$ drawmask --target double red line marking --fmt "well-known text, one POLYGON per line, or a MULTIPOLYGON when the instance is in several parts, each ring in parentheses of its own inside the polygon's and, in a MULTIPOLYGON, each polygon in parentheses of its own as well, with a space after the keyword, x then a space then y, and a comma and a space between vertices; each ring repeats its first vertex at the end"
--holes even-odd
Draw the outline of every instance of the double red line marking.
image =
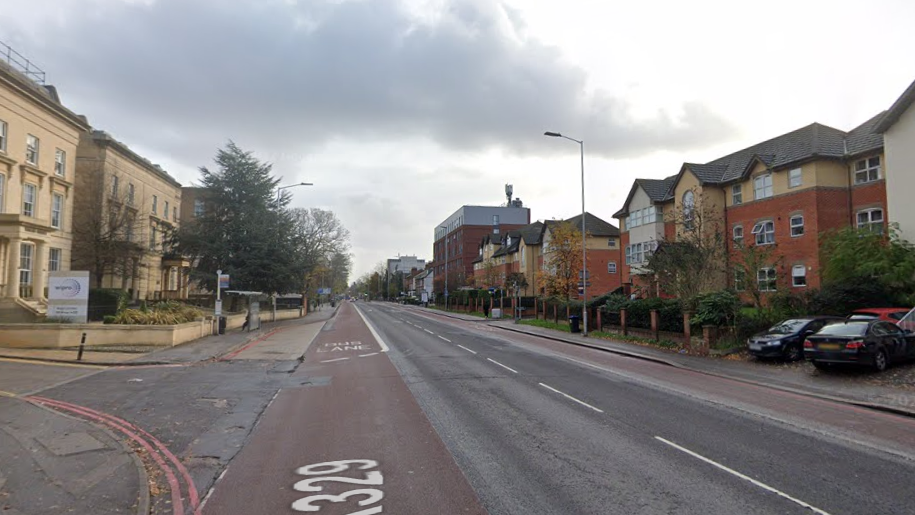
POLYGON ((66 411, 77 414, 85 418, 105 425, 120 432, 144 448, 164 473, 170 488, 172 501, 173 513, 181 515, 185 515, 184 503, 178 478, 162 456, 164 455, 181 476, 186 484, 189 501, 195 515, 201 515, 200 502, 196 487, 188 471, 177 457, 160 441, 146 431, 123 419, 82 406, 38 396, 31 396, 26 398, 29 402, 50 407, 62 411, 66 411))

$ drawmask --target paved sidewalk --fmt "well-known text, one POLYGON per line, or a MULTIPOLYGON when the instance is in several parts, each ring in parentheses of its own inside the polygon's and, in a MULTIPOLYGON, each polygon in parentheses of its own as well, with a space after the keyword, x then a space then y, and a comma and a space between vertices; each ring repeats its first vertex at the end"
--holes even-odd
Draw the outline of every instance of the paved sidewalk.
POLYGON ((496 321, 490 325, 509 331, 535 335, 555 340, 663 363, 668 365, 783 390, 915 416, 915 390, 869 384, 868 379, 873 375, 865 373, 835 374, 811 373, 803 367, 779 366, 772 363, 762 363, 691 356, 649 347, 634 345, 600 338, 588 337, 528 325, 516 324, 510 321, 496 321))
POLYGON ((60 415, 49 410, 18 399, 0 397, 0 513, 7 515, 49 515, 79 513, 98 515, 117 514, 145 514, 149 512, 146 474, 141 463, 118 441, 107 432, 88 423, 60 415))
POLYGON ((24 359, 39 361, 110 366, 133 366, 190 363, 217 359, 251 342, 267 336, 273 331, 282 327, 323 322, 334 316, 336 309, 325 306, 320 310, 311 312, 303 318, 263 323, 259 330, 249 332, 238 330, 227 331, 225 335, 214 335, 173 347, 157 348, 149 352, 138 352, 134 350, 127 352, 117 352, 118 347, 84 352, 82 361, 76 361, 77 354, 76 350, 46 349, 24 349, 0 348, 0 358, 24 359))

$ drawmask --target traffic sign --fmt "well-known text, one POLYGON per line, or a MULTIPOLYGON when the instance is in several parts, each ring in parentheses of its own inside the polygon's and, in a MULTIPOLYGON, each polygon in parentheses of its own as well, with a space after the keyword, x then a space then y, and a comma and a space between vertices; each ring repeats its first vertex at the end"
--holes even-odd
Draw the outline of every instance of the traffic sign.
POLYGON ((226 289, 229 287, 229 281, 230 277, 229 274, 219 274, 219 288, 226 289))

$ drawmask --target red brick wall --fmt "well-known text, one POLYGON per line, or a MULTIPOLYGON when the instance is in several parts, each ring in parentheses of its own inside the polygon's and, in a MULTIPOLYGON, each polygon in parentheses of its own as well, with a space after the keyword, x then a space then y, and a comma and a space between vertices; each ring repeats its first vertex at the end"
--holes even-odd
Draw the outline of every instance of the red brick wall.
POLYGON ((676 226, 675 222, 671 221, 664 222, 664 239, 667 241, 676 241, 676 226))
POLYGON ((595 250, 589 249, 587 252, 588 274, 590 278, 590 286, 587 291, 588 298, 594 298, 610 292, 620 287, 621 283, 621 264, 619 259, 620 253, 619 249, 605 249, 595 250), (607 268, 607 263, 614 260, 617 264, 617 273, 613 274, 608 273, 607 268))
POLYGON ((852 201, 852 211, 850 214, 850 222, 853 226, 857 225, 856 215, 858 210, 870 208, 879 207, 884 210, 884 226, 886 226, 888 218, 885 180, 880 180, 872 183, 865 184, 852 187, 851 199, 852 201))
MULTIPOLYGON (((849 196, 846 190, 834 188, 813 188, 728 208, 726 238, 730 241, 733 227, 738 224, 744 226, 744 244, 755 245, 755 238, 751 231, 756 222, 769 218, 775 222, 775 259, 781 258, 781 265, 777 271, 778 282, 777 287, 780 291, 799 293, 805 289, 791 286, 791 266, 803 264, 807 267, 807 288, 819 288, 821 284, 820 277, 820 258, 819 251, 824 232, 849 226, 848 204, 849 196), (798 212, 804 216, 804 235, 796 237, 790 237, 790 216, 798 212)), ((738 259, 730 243, 728 249, 729 259, 733 264, 738 259)), ((746 280, 751 281, 757 279, 752 272, 746 280)))
MULTIPOLYGON (((479 226, 465 225, 457 229, 448 235, 457 234, 457 240, 451 244, 452 254, 448 262, 449 276, 457 270, 463 271, 467 277, 471 277, 473 273, 473 262, 479 255, 479 246, 484 236, 492 233, 492 226, 479 226), (463 251, 460 250, 463 243, 463 251)), ((437 276, 444 276, 444 238, 434 241, 433 248, 433 259, 435 266, 435 272, 437 276)), ((525 225, 504 224, 500 226, 500 234, 525 226, 525 225)))

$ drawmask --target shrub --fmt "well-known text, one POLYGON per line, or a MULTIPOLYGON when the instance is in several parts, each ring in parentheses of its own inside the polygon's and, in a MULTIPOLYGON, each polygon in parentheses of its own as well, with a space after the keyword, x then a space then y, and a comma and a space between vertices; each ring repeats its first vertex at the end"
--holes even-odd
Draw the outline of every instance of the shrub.
POLYGON ((145 304, 139 309, 124 309, 112 318, 110 323, 117 324, 156 325, 173 325, 190 322, 202 317, 202 313, 199 309, 173 301, 167 301, 149 305, 145 304))
POLYGON ((726 326, 733 325, 736 319, 740 309, 740 300, 736 293, 730 290, 722 290, 715 292, 705 293, 698 296, 696 313, 692 320, 691 324, 700 326, 705 325, 726 326))
POLYGON ((871 307, 897 307, 898 304, 906 302, 905 293, 884 286, 877 281, 864 279, 857 279, 849 281, 832 283, 826 285, 818 291, 809 293, 808 312, 814 314, 844 316, 855 309, 871 307))
POLYGON ((103 288, 101 289, 90 289, 88 297, 88 319, 94 321, 103 320, 105 316, 114 315, 126 308, 129 300, 129 293, 123 290, 110 288, 103 288))

